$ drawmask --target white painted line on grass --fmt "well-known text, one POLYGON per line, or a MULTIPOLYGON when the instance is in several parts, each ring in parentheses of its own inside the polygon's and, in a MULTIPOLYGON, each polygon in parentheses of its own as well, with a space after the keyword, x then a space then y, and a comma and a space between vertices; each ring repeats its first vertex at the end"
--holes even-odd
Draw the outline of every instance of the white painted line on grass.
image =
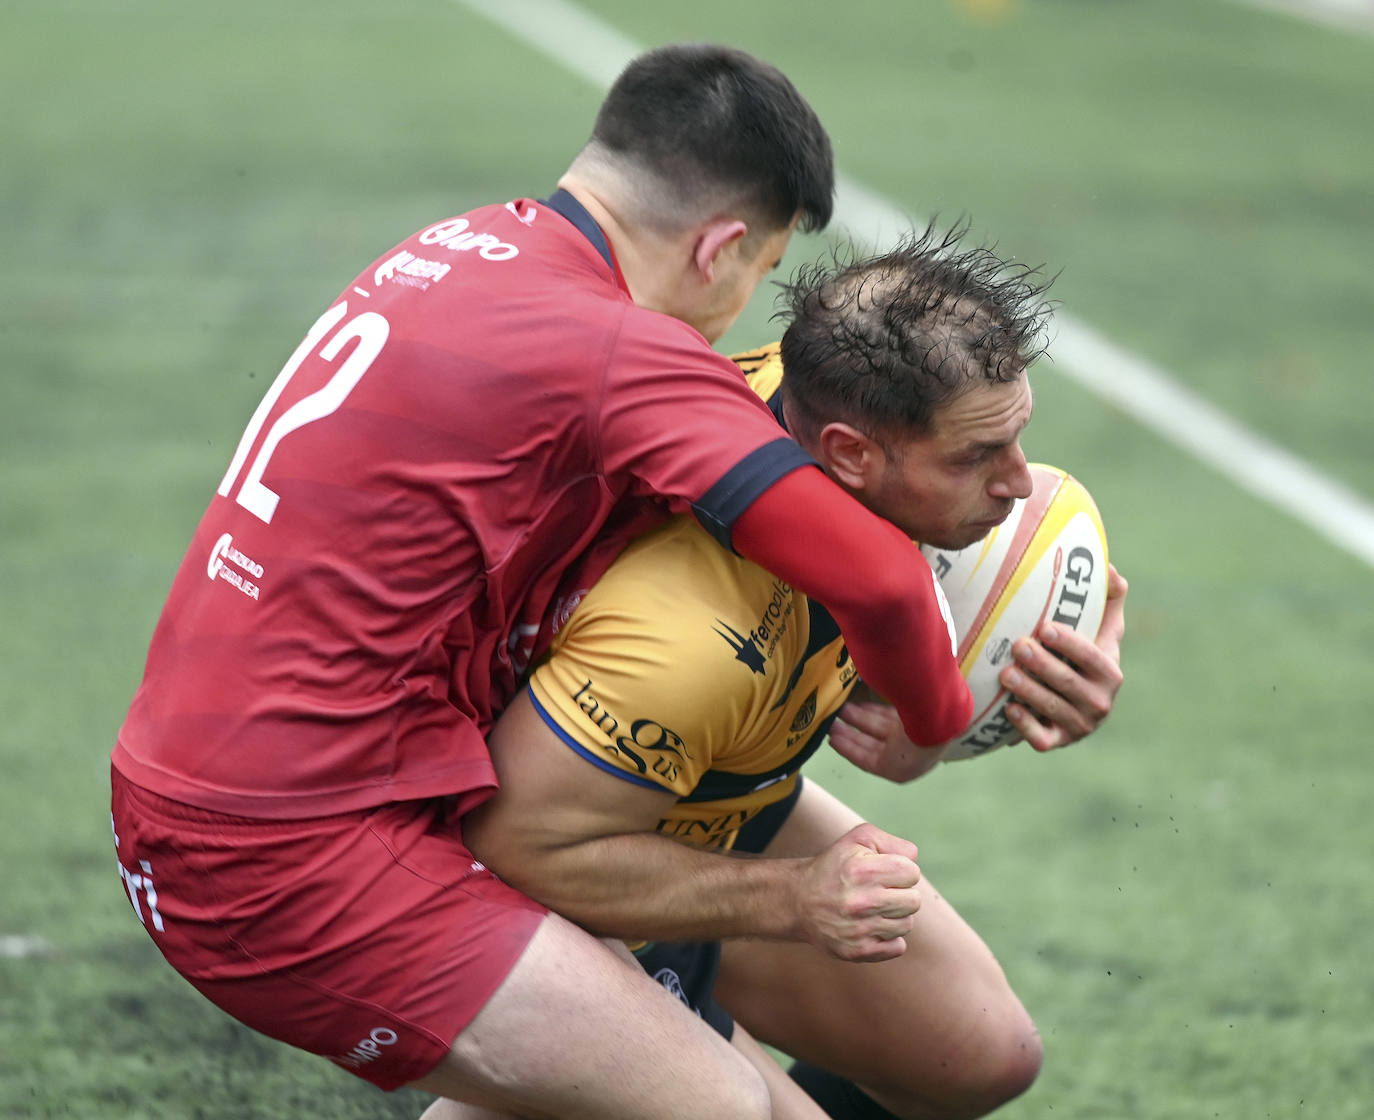
POLYGON ((1342 30, 1374 35, 1374 0, 1232 0, 1232 2, 1271 11, 1342 30))
MULTIPOLYGON (((1374 568, 1374 504, 1280 447, 1249 430, 1182 385, 1162 369, 1119 348, 1091 328, 1061 311, 1057 316, 1052 366, 1215 470, 1247 492, 1265 500, 1374 568)), ((453 0, 496 23, 568 69, 605 89, 628 61, 644 48, 568 0, 453 0)), ((842 172, 837 180, 836 221, 854 237, 881 246, 920 220, 842 172)))
POLYGON ((47 955, 53 951, 53 945, 45 939, 36 935, 12 935, 0 935, 0 959, 21 959, 30 957, 47 955))
POLYGON ((1152 364, 1117 347, 1088 326, 1059 315, 1059 331, 1052 348, 1053 366, 1102 398, 1116 404, 1131 417, 1211 467, 1242 489, 1279 509, 1374 568, 1374 507, 1362 496, 1281 447, 1256 434, 1152 364))
POLYGON ((496 23, 574 73, 603 89, 609 87, 630 59, 645 49, 592 14, 565 0, 455 0, 460 4, 496 23))

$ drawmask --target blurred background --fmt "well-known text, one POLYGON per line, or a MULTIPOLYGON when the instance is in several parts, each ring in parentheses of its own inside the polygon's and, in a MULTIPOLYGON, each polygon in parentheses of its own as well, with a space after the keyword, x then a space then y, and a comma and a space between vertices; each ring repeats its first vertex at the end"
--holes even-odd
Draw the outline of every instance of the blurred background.
MULTIPOLYGON (((8 0, 0 56, 0 614, 0 1115, 8 1117, 413 1117, 426 1103, 418 1094, 382 1095, 326 1064, 241 1030, 167 969, 128 910, 108 837, 108 756, 174 568, 254 406, 309 324, 365 264, 421 226, 482 203, 546 193, 586 137, 604 85, 636 49, 682 39, 725 40, 784 68, 828 124, 845 179, 838 226, 793 244, 785 269, 825 252, 838 236, 880 243, 909 222, 971 220, 975 238, 1058 274, 1057 341, 1032 374, 1038 403, 1026 450, 1082 478, 1102 509, 1115 562, 1130 580, 1125 687, 1112 720, 1092 740, 1049 757, 1012 749, 895 788, 822 756, 810 771, 884 827, 918 841, 924 871, 986 937, 1046 1036, 1047 1064, 1038 1085, 999 1116, 1366 1119, 1374 1106, 1374 823, 1374 433, 1374 4, 1187 0, 858 0, 841 6, 793 0, 697 0, 692 5, 431 0, 209 4, 188 0, 8 0)), ((728 352, 777 337, 766 287, 721 346, 728 352)))

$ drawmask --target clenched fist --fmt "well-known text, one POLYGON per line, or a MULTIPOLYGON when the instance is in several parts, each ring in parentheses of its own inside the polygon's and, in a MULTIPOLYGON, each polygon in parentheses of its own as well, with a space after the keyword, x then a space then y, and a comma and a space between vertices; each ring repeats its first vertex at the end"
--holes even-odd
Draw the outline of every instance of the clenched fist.
POLYGON ((910 931, 921 902, 916 846, 865 822, 852 829, 822 853, 812 859, 803 876, 797 899, 799 919, 807 941, 843 960, 857 962, 875 962, 899 957, 906 949, 905 935, 910 931))

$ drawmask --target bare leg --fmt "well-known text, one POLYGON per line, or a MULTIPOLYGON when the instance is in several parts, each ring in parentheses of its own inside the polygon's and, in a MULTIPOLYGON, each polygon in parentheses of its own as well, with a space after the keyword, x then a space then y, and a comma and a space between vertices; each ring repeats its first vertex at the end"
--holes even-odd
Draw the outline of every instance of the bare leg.
POLYGON ((742 1053, 760 1073, 768 1089, 771 1102, 771 1120, 826 1120, 825 1114, 743 1027, 736 1024, 731 1044, 742 1053))
POLYGON ((418 1120, 512 1120, 512 1114, 494 1111, 474 1105, 463 1104, 444 1098, 440 1098, 435 1100, 418 1120))
MULTIPOLYGON (((768 1093, 761 1074, 744 1057, 633 964, 564 919, 549 914, 507 979, 455 1042, 438 1067, 411 1087, 500 1114, 563 1120, 698 1120, 701 1116, 762 1120, 770 1116, 768 1093)), ((428 1120, 486 1117, 494 1113, 453 1111, 438 1103, 425 1114, 428 1120)))
MULTIPOLYGON (((746 1031, 737 1026, 731 1044, 742 1053, 759 1072, 768 1088, 772 1105, 770 1120, 825 1120, 824 1114, 775 1061, 746 1031)), ((511 1114, 439 1098, 423 1113, 420 1120, 513 1120, 511 1114)))
MULTIPOLYGON (((851 1080, 892 1113, 912 1120, 981 1116, 1027 1089, 1038 1073, 1042 1054, 1039 1036, 989 948, 928 881, 922 885, 923 903, 903 957, 879 964, 847 964, 804 945, 730 940, 724 947, 717 997, 754 1035, 788 1053, 851 1080)), ((765 854, 775 856, 810 854, 822 850, 862 818, 810 780, 796 808, 765 854)))

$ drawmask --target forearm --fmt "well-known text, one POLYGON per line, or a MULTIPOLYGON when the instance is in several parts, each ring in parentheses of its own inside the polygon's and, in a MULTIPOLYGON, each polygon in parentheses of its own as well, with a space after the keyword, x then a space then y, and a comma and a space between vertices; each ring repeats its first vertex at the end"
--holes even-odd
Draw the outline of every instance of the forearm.
POLYGON ((635 833, 592 838, 548 847, 516 842, 507 834, 489 849, 476 838, 468 837, 475 854, 505 880, 563 916, 602 936, 647 940, 709 940, 743 936, 790 940, 806 939, 799 906, 808 860, 751 858, 695 848, 656 833, 635 833))
POLYGON ((527 697, 521 697, 504 714, 490 737, 501 786, 499 794, 461 818, 461 837, 473 854, 511 885, 595 933, 627 939, 704 940, 745 937, 806 941, 844 960, 884 960, 900 954, 920 900, 916 846, 865 823, 855 827, 819 854, 798 859, 751 858, 688 846, 654 830, 677 800, 672 793, 629 784, 587 764, 554 735, 527 697))

